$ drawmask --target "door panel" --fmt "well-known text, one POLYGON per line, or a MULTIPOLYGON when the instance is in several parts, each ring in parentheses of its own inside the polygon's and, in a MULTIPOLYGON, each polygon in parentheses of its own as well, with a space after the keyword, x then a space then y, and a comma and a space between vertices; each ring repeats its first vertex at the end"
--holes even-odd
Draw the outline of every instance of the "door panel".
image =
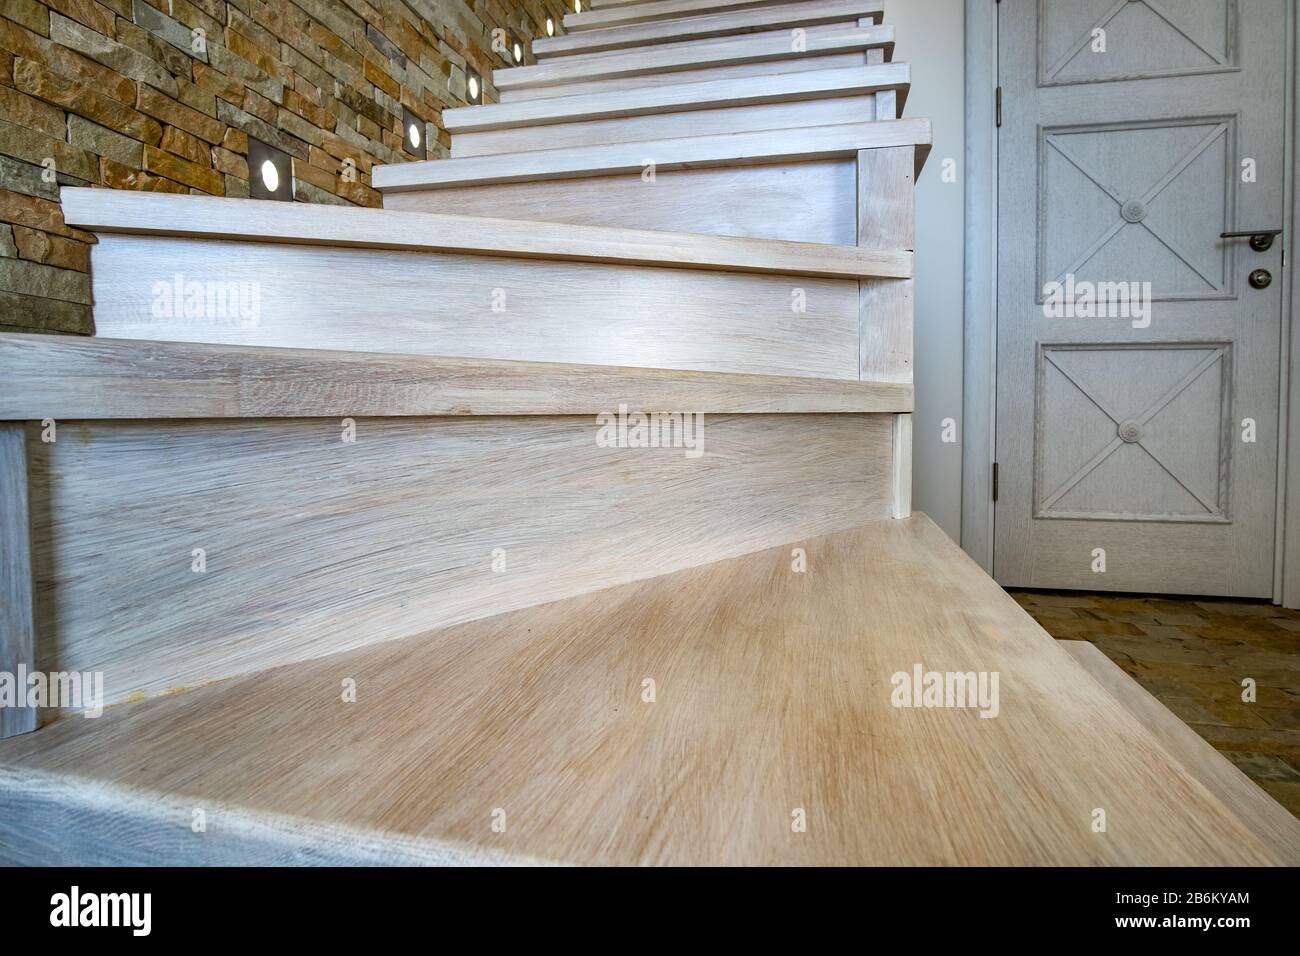
POLYGON ((1273 573, 1282 242, 1261 253, 1221 232, 1283 226, 1285 0, 1003 0, 999 7, 999 56, 1004 118, 999 134, 999 280, 997 441, 1000 487, 995 510, 995 576, 1005 585, 1271 597, 1273 573), (1246 277, 1258 268, 1273 274, 1269 288, 1252 288, 1246 277))

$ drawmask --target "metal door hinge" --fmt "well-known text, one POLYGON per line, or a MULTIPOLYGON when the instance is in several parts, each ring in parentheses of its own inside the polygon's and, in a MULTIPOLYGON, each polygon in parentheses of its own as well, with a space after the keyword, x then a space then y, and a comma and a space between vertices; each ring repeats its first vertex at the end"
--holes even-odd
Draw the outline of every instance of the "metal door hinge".
POLYGON ((995 461, 992 465, 992 501, 997 502, 999 497, 999 464, 995 461))
POLYGON ((995 102, 996 126, 999 129, 1002 125, 1002 105, 1003 95, 1002 86, 996 87, 995 102))

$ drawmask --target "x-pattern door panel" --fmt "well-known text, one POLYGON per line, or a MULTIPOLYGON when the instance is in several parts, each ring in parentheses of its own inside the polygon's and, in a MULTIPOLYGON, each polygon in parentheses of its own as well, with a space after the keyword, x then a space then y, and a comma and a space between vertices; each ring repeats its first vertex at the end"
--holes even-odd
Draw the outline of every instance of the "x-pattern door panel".
POLYGON ((1087 281, 1103 281, 1126 272, 1133 262, 1141 262, 1156 299, 1221 297, 1231 295, 1233 247, 1217 237, 1231 225, 1236 177, 1233 168, 1236 117, 1209 118, 1042 128, 1039 145, 1040 289, 1050 280, 1065 281, 1068 274, 1087 281), (1188 216, 1194 213, 1198 221, 1222 227, 1210 230, 1186 230, 1188 216))
POLYGON ((1272 594, 1277 450, 1281 243, 1261 253, 1221 232, 1283 226, 1285 0, 1003 0, 998 9, 1004 121, 1000 133, 997 455, 1000 488, 995 510, 995 574, 1004 585, 1257 596, 1272 594), (1275 281, 1262 290, 1245 281, 1256 268, 1270 271, 1275 281), (1102 293, 1115 288, 1137 297, 1134 309, 1102 293), (1058 309, 1063 288, 1073 294, 1069 312, 1058 309))

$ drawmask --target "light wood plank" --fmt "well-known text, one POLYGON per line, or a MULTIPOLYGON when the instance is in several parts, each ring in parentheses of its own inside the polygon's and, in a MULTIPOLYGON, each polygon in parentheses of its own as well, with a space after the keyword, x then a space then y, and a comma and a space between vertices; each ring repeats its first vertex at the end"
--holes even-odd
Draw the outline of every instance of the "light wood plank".
POLYGON ((859 51, 804 56, 797 59, 771 60, 687 69, 636 76, 619 76, 548 86, 525 87, 497 92, 501 103, 520 103, 545 99, 660 86, 720 79, 735 79, 814 70, 839 69, 861 66, 864 61, 863 53, 859 51))
POLYGON ((603 28, 535 40, 532 45, 533 53, 540 59, 671 42, 691 38, 701 39, 759 31, 837 23, 849 25, 867 16, 879 23, 884 5, 879 0, 814 0, 753 9, 704 15, 666 21, 603 28))
MULTIPOLYGON (((834 70, 794 72, 757 77, 712 80, 518 103, 502 103, 443 110, 444 127, 454 134, 628 117, 667 111, 715 110, 731 106, 806 100, 822 97, 869 94, 910 84, 910 68, 902 62, 834 70)), ((701 116, 698 120, 707 131, 707 116, 701 116)))
POLYGON ((794 52, 790 31, 782 30, 726 39, 665 44, 629 51, 584 56, 566 57, 533 65, 509 68, 493 72, 493 83, 501 93, 580 82, 621 78, 648 77, 659 73, 762 62, 785 61, 795 63, 804 57, 881 48, 888 60, 895 44, 893 26, 882 25, 867 27, 812 27, 805 32, 806 47, 803 53, 794 52))
POLYGON ((450 157, 455 160, 477 157, 508 155, 521 152, 578 148, 598 148, 617 143, 631 144, 696 137, 758 133, 763 136, 775 129, 788 133, 799 129, 853 123, 875 114, 874 93, 848 96, 818 97, 809 100, 663 113, 622 118, 455 134, 450 157))
POLYGON ((730 10, 776 5, 789 0, 654 0, 649 2, 612 8, 584 10, 580 13, 568 13, 562 18, 566 31, 574 32, 596 28, 671 19, 723 12, 730 10))
POLYGON ((346 443, 342 419, 64 423, 60 441, 35 448, 31 465, 34 560, 38 600, 37 664, 45 668, 104 672, 104 698, 111 703, 308 659, 744 553, 794 539, 890 516, 891 421, 889 415, 706 415, 697 457, 686 448, 607 447, 597 441, 604 423, 590 415, 514 417, 355 418, 355 443, 346 443), (204 549, 205 569, 194 572, 194 549, 204 549))
POLYGON ((40 784, 48 808, 63 797, 48 782, 75 777, 98 797, 108 790, 132 825, 41 829, 52 857, 76 862, 79 851, 99 861, 170 860, 186 804, 235 809, 239 830, 205 835, 211 853, 255 863, 267 849, 238 844, 250 819, 329 857, 341 830, 393 842, 396 862, 409 862, 415 843, 429 862, 485 857, 597 864, 870 865, 1256 865, 1300 862, 1300 825, 1292 821, 1277 840, 1262 840, 1239 807, 1210 792, 926 518, 916 516, 802 541, 808 570, 794 573, 790 545, 113 711, 96 721, 66 721, 0 745, 8 812, 0 813, 0 844, 33 852, 24 822, 38 819, 26 797, 40 784), (925 670, 999 673, 999 714, 980 720, 972 709, 893 707, 891 674, 925 670), (357 704, 338 700, 343 679, 357 681, 357 704), (505 833, 491 831, 495 807, 506 813, 505 833), (1091 828, 1096 808, 1106 810, 1106 832, 1091 828), (806 812, 806 832, 791 828, 795 808, 806 812), (641 699, 646 678, 655 680, 655 703, 641 699))
MULTIPOLYGON (((634 408, 668 410, 697 409, 726 414, 907 411, 913 406, 910 386, 856 382, 540 363, 166 343, 0 333, 0 420, 57 420, 402 416, 591 415, 629 404, 634 408)), ((17 425, 6 425, 9 472, 5 504, 19 508, 17 425)), ((5 524, 6 540, 22 526, 17 510, 5 524)), ((10 566, 20 582, 20 567, 10 566)))
POLYGON ((552 262, 300 245, 102 235, 92 254, 96 330, 102 337, 467 357, 858 379, 859 290, 857 281, 569 262, 552 262), (246 286, 228 288, 233 279, 245 280, 246 286))
POLYGON ((851 246, 856 244, 856 153, 853 158, 787 164, 659 170, 652 182, 630 175, 440 188, 435 190, 385 193, 386 208, 456 212, 460 214, 493 216, 510 215, 537 220, 675 229, 694 233, 760 237, 851 246))
MULTIPOLYGON (((861 151, 858 158, 858 198, 859 244, 866 248, 900 247, 910 249, 914 248, 914 157, 912 148, 900 147, 894 149, 861 151)), ((865 379, 911 382, 913 374, 913 280, 892 283, 866 282, 861 283, 862 345, 861 357, 861 375, 865 379)))
POLYGON ((1059 641, 1059 645, 1113 696, 1115 700, 1138 721, 1187 772, 1227 806, 1234 808, 1242 822, 1265 843, 1294 850, 1298 843, 1296 819, 1212 746, 1171 712, 1093 644, 1085 641, 1059 641))
POLYGON ((895 414, 893 421, 893 517, 898 518, 906 518, 912 514, 912 442, 913 414, 895 414))
POLYGON ((35 630, 33 573, 32 569, 27 452, 24 426, 19 423, 0 423, 0 674, 6 675, 18 697, 8 706, 0 706, 0 739, 36 730, 38 711, 25 705, 27 685, 17 679, 20 666, 30 673, 35 667, 35 630))
POLYGON ((648 161, 661 171, 705 165, 726 166, 804 162, 853 156, 861 150, 930 143, 930 126, 927 120, 911 119, 888 122, 869 122, 783 131, 761 131, 607 146, 533 151, 514 156, 500 156, 418 162, 374 167, 371 182, 381 192, 444 188, 455 185, 477 185, 622 174, 641 175, 648 161))
POLYGON ((507 256, 540 260, 630 264, 823 277, 910 276, 911 253, 766 241, 587 225, 539 224, 532 221, 289 203, 255 203, 240 199, 86 188, 63 188, 61 198, 65 222, 93 232, 296 243, 344 247, 507 256))

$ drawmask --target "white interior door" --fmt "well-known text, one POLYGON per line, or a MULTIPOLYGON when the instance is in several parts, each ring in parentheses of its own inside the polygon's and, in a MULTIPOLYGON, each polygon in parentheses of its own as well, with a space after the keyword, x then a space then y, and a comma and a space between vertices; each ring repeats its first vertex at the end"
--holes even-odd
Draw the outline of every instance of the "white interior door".
POLYGON ((1003 585, 1268 597, 1273 590, 1283 243, 1258 251, 1247 238, 1220 238, 1224 232, 1277 230, 1284 222, 1285 0, 1003 0, 999 7, 999 68, 1003 116, 999 134, 998 367, 996 441, 999 485, 995 511, 995 575, 1003 585))

